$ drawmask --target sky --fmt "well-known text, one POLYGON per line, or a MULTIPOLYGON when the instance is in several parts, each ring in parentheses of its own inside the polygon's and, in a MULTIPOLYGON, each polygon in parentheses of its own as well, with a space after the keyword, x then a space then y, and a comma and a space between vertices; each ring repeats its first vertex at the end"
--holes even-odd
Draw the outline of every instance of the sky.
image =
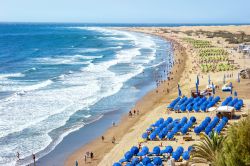
POLYGON ((0 0, 0 22, 72 22, 95 23, 250 23, 250 0, 0 0))

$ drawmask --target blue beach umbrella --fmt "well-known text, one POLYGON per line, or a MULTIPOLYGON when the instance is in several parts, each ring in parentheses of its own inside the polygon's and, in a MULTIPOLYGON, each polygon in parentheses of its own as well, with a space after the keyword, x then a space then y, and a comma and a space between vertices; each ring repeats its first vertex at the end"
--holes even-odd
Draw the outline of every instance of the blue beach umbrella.
POLYGON ((176 152, 173 152, 172 156, 176 161, 179 160, 180 156, 179 152, 175 151, 176 152))
POLYGON ((157 165, 161 165, 162 163, 162 159, 160 157, 156 157, 153 159, 153 163, 157 166, 157 165))
POLYGON ((159 146, 155 146, 153 149, 152 155, 153 154, 157 155, 160 154, 160 147, 159 146))
POLYGON ((133 154, 129 151, 127 152, 126 152, 124 156, 126 160, 130 160, 133 156, 133 154))
POLYGON ((181 146, 178 146, 176 150, 176 152, 180 152, 182 154, 184 150, 185 149, 181 146))
POLYGON ((186 151, 182 154, 184 160, 188 160, 190 157, 189 153, 190 152, 186 151))
POLYGON ((148 165, 146 164, 151 163, 151 159, 149 157, 145 157, 142 159, 142 163, 145 165, 148 165))
POLYGON ((120 163, 127 162, 127 160, 123 158, 124 159, 120 159, 119 162, 120 163))
POLYGON ((156 133, 151 133, 149 137, 151 139, 149 140, 154 140, 156 137, 156 133))
POLYGON ((179 83, 178 86, 178 95, 181 96, 182 96, 182 92, 181 91, 179 83))
POLYGON ((139 148, 135 146, 133 146, 130 151, 133 155, 137 155, 139 151, 139 148))
POLYGON ((150 163, 149 163, 145 166, 154 166, 154 164, 150 163))
POLYGON ((137 156, 145 156, 147 153, 143 151, 142 151, 138 153, 137 156))
POLYGON ((117 162, 112 165, 114 166, 123 166, 119 163, 117 162))
POLYGON ((139 163, 137 164, 135 165, 137 166, 144 166, 140 163, 139 163))
POLYGON ((135 157, 137 158, 133 158, 131 163, 133 164, 131 165, 135 165, 139 163, 140 163, 140 162, 139 158, 135 157))
POLYGON ((146 132, 142 134, 142 138, 145 139, 149 138, 148 137, 148 134, 146 132))
POLYGON ((142 149, 142 151, 146 153, 146 155, 149 151, 149 148, 147 146, 143 146, 142 149))
POLYGON ((173 151, 173 150, 172 146, 166 146, 166 150, 165 148, 166 152, 167 153, 172 153, 173 151))
POLYGON ((197 134, 199 134, 201 132, 201 128, 198 126, 194 128, 194 132, 197 134))
POLYGON ((168 140, 169 139, 172 139, 174 137, 174 133, 173 132, 169 132, 167 135, 168 140))
POLYGON ((196 119, 193 115, 191 118, 190 116, 190 122, 191 120, 194 124, 196 121, 196 119))
POLYGON ((189 153, 190 152, 193 150, 193 146, 189 146, 188 149, 189 153))

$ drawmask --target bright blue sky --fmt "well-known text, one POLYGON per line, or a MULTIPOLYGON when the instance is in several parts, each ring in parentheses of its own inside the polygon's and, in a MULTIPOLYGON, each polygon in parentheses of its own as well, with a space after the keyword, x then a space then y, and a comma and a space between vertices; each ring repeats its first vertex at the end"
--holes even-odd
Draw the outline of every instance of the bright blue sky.
POLYGON ((14 21, 23 22, 72 22, 117 23, 250 23, 250 0, 0 0, 0 21, 16 22, 14 21))

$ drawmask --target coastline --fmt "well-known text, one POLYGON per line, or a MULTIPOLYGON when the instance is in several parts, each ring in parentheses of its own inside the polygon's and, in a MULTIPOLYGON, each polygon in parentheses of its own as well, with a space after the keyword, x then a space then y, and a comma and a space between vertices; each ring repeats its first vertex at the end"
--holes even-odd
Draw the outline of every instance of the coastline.
POLYGON ((147 33, 161 38, 172 43, 174 54, 174 59, 176 63, 171 70, 171 74, 169 76, 171 81, 164 82, 160 84, 157 88, 149 92, 143 97, 138 101, 133 109, 140 109, 140 114, 133 117, 134 118, 129 118, 127 114, 123 115, 119 123, 114 127, 110 127, 103 135, 106 141, 102 142, 100 137, 81 147, 68 157, 63 165, 73 165, 76 159, 80 165, 97 165, 111 149, 115 146, 111 142, 112 137, 115 136, 117 142, 119 142, 126 133, 126 132, 131 130, 131 128, 137 124, 140 119, 144 119, 151 110, 153 110, 161 105, 166 102, 166 97, 172 93, 176 88, 176 86, 180 79, 185 67, 186 60, 187 58, 184 47, 175 39, 161 36, 150 33, 147 33), (87 160, 87 163, 84 162, 84 154, 87 152, 94 152, 94 161, 87 160), (169 91, 169 93, 166 92, 169 91))
MULTIPOLYGON (((105 137, 109 138, 107 144, 106 142, 102 143, 101 138, 94 140, 88 144, 81 147, 67 158, 65 165, 73 165, 77 159, 80 165, 98 165, 102 166, 111 165, 115 162, 119 161, 127 150, 128 150, 133 146, 137 146, 141 139, 142 130, 147 128, 151 124, 161 117, 168 117, 165 106, 178 96, 176 83, 180 83, 183 94, 189 94, 191 89, 195 90, 195 84, 196 76, 200 74, 200 88, 206 88, 208 75, 211 76, 213 83, 222 87, 223 83, 222 79, 225 74, 232 74, 233 76, 226 79, 236 85, 234 88, 239 94, 239 98, 243 98, 246 107, 241 111, 236 113, 237 116, 241 116, 241 114, 247 112, 246 108, 250 109, 250 101, 249 99, 250 95, 247 93, 250 89, 248 85, 250 81, 246 80, 242 80, 239 87, 236 77, 238 72, 247 66, 249 67, 250 63, 245 61, 243 54, 242 54, 230 49, 236 46, 228 43, 222 38, 214 37, 216 38, 208 38, 203 35, 198 36, 192 35, 193 38, 198 39, 208 40, 217 47, 225 49, 230 53, 229 58, 234 60, 234 64, 238 66, 238 69, 231 71, 224 71, 203 73, 199 67, 199 64, 197 52, 190 44, 185 43, 182 39, 189 36, 183 32, 190 30, 217 31, 228 31, 232 33, 238 32, 241 30, 250 35, 250 26, 212 26, 206 27, 171 27, 159 28, 155 27, 147 28, 142 27, 130 28, 120 28, 123 30, 127 30, 159 36, 173 42, 177 42, 182 49, 178 48, 174 49, 174 55, 176 60, 180 56, 185 59, 183 60, 181 65, 175 64, 172 71, 179 70, 170 77, 174 78, 168 82, 171 87, 163 83, 157 88, 158 92, 164 92, 165 88, 169 87, 169 94, 159 93, 155 93, 156 89, 151 91, 138 102, 137 105, 141 104, 146 107, 141 115, 133 119, 128 119, 126 115, 124 115, 121 121, 116 128, 110 128, 106 133, 105 137), (88 151, 92 151, 96 154, 91 162, 84 163, 84 154, 88 151), (120 135, 115 146, 111 144, 111 139, 114 134, 120 135), (167 33, 161 33, 160 30, 167 31, 167 33), (183 50, 183 54, 179 52, 183 50), (150 106, 146 104, 151 103, 150 106)), ((200 123, 204 117, 209 115, 206 113, 189 113, 179 114, 167 112, 171 114, 171 117, 180 118, 183 116, 195 116, 200 123)), ((175 148, 182 143, 185 149, 196 141, 187 142, 183 143, 182 137, 177 137, 177 142, 162 141, 163 146, 171 145, 175 148)), ((219 90, 215 93, 223 99, 230 95, 219 90)), ((152 142, 145 144, 152 148, 160 143, 160 141, 152 142)), ((234 123, 239 120, 230 120, 230 123, 234 123)), ((195 135, 192 135, 196 140, 200 138, 195 135)), ((215 115, 209 114, 212 118, 215 115)))

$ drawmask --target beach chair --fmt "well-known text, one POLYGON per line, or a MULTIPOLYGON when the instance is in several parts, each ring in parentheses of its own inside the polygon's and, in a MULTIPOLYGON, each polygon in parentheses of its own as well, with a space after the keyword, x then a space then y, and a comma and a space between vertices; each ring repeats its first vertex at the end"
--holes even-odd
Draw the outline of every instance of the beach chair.
POLYGON ((183 140, 186 141, 191 141, 192 140, 192 136, 190 136, 186 135, 188 136, 183 136, 183 140))

